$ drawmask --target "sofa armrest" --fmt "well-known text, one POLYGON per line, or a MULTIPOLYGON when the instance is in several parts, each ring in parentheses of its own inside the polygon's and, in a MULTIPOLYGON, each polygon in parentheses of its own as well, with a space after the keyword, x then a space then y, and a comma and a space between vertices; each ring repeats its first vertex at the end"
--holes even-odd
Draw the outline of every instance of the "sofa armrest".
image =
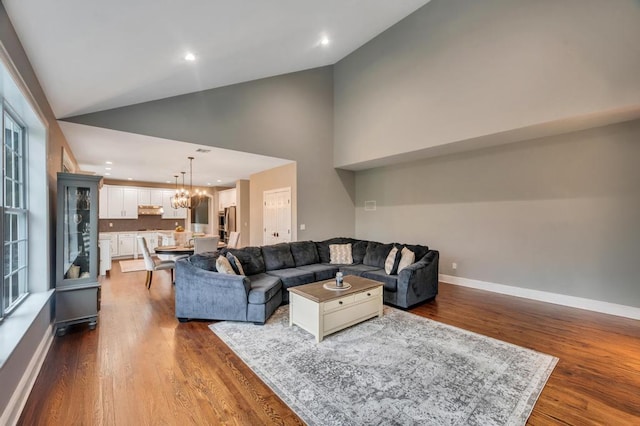
POLYGON ((438 293, 438 274, 439 252, 435 250, 430 250, 418 261, 401 270, 398 276, 397 289, 397 299, 398 305, 407 308, 416 304, 435 297, 438 293))
POLYGON ((251 284, 249 279, 245 276, 226 274, 204 270, 193 265, 186 259, 176 260, 175 295, 175 302, 176 318, 204 319, 237 320, 246 321, 248 296, 251 284))

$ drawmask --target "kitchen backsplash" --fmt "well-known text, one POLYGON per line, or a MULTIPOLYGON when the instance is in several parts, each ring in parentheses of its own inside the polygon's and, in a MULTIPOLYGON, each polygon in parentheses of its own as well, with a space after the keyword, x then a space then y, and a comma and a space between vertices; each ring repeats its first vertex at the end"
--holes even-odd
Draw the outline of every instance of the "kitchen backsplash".
POLYGON ((176 223, 181 226, 185 226, 185 219, 162 219, 161 216, 139 216, 138 219, 99 219, 99 232, 120 232, 129 231, 152 230, 174 230, 176 227, 176 223), (112 226, 108 226, 111 222, 112 226))

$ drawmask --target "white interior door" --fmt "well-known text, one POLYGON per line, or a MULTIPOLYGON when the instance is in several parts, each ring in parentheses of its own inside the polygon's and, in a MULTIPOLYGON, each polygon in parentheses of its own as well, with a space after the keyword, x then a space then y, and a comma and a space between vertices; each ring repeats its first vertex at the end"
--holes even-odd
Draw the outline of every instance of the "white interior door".
POLYGON ((291 240, 291 188, 285 188, 276 190, 266 191, 263 194, 263 221, 264 227, 263 244, 266 245, 292 241, 291 240))

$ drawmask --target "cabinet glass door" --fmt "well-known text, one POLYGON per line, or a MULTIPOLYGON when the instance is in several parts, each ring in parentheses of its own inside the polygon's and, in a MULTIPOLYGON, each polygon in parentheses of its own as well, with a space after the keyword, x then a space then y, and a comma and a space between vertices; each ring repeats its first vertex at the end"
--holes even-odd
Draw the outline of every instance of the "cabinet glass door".
POLYGON ((66 186, 64 196, 64 207, 63 252, 64 260, 63 264, 64 278, 70 280, 89 278, 91 273, 91 242, 90 238, 91 232, 91 217, 90 213, 91 205, 91 189, 88 187, 74 186, 66 186))

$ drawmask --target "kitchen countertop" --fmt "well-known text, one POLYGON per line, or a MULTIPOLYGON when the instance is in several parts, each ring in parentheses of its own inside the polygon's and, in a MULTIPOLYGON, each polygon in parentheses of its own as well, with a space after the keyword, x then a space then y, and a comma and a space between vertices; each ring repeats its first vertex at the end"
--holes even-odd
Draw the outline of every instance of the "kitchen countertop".
POLYGON ((146 233, 150 232, 167 233, 172 233, 176 231, 169 229, 170 230, 158 229, 156 230, 140 230, 120 231, 113 231, 101 232, 98 234, 110 234, 131 233, 146 233))

